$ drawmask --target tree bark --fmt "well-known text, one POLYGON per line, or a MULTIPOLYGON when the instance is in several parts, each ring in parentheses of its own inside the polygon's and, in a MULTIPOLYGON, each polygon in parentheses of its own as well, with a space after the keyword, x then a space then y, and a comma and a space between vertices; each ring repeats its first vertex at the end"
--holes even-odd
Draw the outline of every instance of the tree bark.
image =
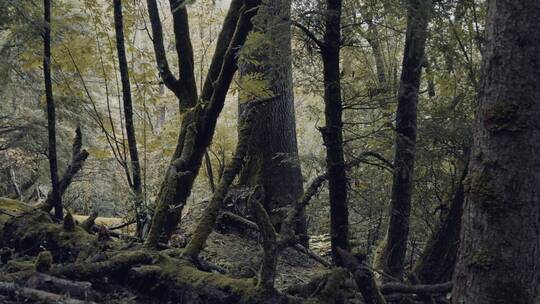
POLYGON ((219 212, 222 207, 223 203, 231 185, 245 163, 246 155, 249 148, 249 140, 252 135, 255 116, 255 109, 249 109, 247 114, 242 117, 241 128, 239 131, 239 140, 237 144, 233 158, 225 169, 219 184, 202 216, 198 222, 191 239, 186 247, 184 254, 192 259, 196 259, 204 247, 207 239, 211 233, 218 218, 219 212))
MULTIPOLYGON (((298 156, 292 72, 291 37, 291 0, 263 0, 257 16, 253 21, 259 34, 264 35, 265 43, 262 50, 257 49, 257 64, 241 64, 239 68, 241 79, 257 74, 262 74, 268 87, 264 88, 271 94, 277 98, 260 111, 250 146, 246 165, 241 174, 239 182, 242 185, 252 186, 259 184, 265 188, 265 200, 264 205, 267 211, 291 205, 303 194, 302 177, 298 156)), ((260 98, 248 96, 248 100, 240 100, 240 117, 244 111, 243 103, 252 99, 260 98)))
POLYGON ((118 55, 120 73, 122 86, 124 113, 125 125, 130 158, 132 181, 132 189, 135 195, 135 208, 137 223, 137 235, 141 236, 143 226, 143 222, 146 217, 142 208, 142 194, 141 171, 138 153, 136 136, 133 118, 133 110, 132 99, 126 52, 124 42, 124 29, 122 9, 122 0, 114 0, 114 17, 116 40, 116 44, 118 55))
POLYGON ((518 1, 502 0, 497 1, 491 0, 488 4, 487 43, 484 50, 483 77, 478 93, 473 147, 468 175, 466 179, 465 196, 459 254, 454 276, 455 283, 452 294, 452 303, 473 303, 477 304, 500 303, 531 304, 540 302, 540 257, 539 253, 540 243, 540 159, 537 154, 540 149, 540 134, 538 123, 540 116, 540 10, 540 2, 533 0, 518 1))
POLYGON ((62 220, 63 216, 63 211, 62 198, 60 194, 58 176, 58 167, 56 147, 56 130, 55 107, 52 90, 51 67, 51 5, 50 0, 43 0, 44 10, 44 17, 45 23, 43 31, 44 58, 43 60, 44 82, 45 84, 48 131, 48 156, 52 189, 52 200, 54 207, 55 218, 62 220))
MULTIPOLYGON (((151 228, 146 241, 146 247, 157 248, 160 238, 166 243, 178 224, 181 211, 190 193, 195 178, 199 171, 204 154, 211 142, 218 117, 224 105, 225 98, 234 74, 237 68, 237 49, 243 45, 248 34, 252 27, 251 18, 256 14, 257 0, 233 0, 225 20, 223 28, 218 39, 218 43, 205 84, 202 91, 202 97, 197 106, 191 109, 184 115, 175 152, 166 173, 156 200, 156 207, 151 228), (212 83, 209 79, 216 79, 212 83)), ((153 29, 160 21, 151 16, 153 29)), ((156 1, 148 0, 150 10, 150 3, 156 1)))
POLYGON ((163 32, 160 19, 158 6, 156 0, 147 0, 147 6, 152 30, 154 51, 159 72, 164 84, 174 93, 179 100, 179 109, 182 112, 196 105, 198 98, 194 72, 193 51, 189 31, 189 26, 187 10, 183 1, 177 0, 169 0, 171 11, 173 18, 173 24, 175 36, 175 44, 178 58, 179 72, 178 80, 171 71, 167 59, 164 43, 163 32))
POLYGON ((330 226, 332 257, 336 265, 342 265, 341 256, 338 252, 338 248, 348 250, 348 217, 347 194, 347 181, 345 164, 344 160, 343 143, 342 101, 341 90, 340 61, 341 29, 341 18, 342 0, 326 0, 325 30, 323 43, 321 51, 322 55, 324 80, 324 97, 326 126, 321 131, 326 149, 326 163, 329 187, 330 205, 330 226))
POLYGON ((425 46, 427 35, 427 28, 432 4, 432 0, 408 0, 408 19, 404 53, 398 99, 398 105, 396 115, 396 130, 394 168, 389 227, 388 227, 386 243, 381 254, 381 259, 385 273, 395 277, 401 277, 403 273, 403 268, 409 231, 409 220, 410 216, 416 148, 417 124, 416 125, 418 96, 422 68, 424 61, 425 46))

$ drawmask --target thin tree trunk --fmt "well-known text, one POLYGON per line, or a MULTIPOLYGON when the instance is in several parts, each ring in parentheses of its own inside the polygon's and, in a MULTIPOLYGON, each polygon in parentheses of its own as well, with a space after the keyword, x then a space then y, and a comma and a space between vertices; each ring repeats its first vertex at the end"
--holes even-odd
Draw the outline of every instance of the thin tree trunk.
POLYGON ((56 146, 56 131, 55 108, 52 89, 51 68, 51 5, 50 0, 43 0, 45 25, 43 33, 44 51, 43 69, 44 73, 44 79, 46 95, 48 131, 48 154, 52 191, 52 197, 54 208, 55 217, 58 219, 63 219, 63 211, 62 198, 59 191, 58 174, 58 168, 56 146))
POLYGON ((11 182, 16 195, 18 199, 22 201, 23 197, 21 190, 18 184, 16 179, 15 172, 12 167, 9 168, 10 180, 11 182))
POLYGON ((459 254, 454 276, 454 286, 452 294, 452 303, 472 303, 479 304, 504 303, 527 304, 540 303, 540 159, 537 154, 540 149, 540 131, 538 125, 540 118, 540 20, 540 2, 536 0, 513 1, 507 0, 489 0, 488 4, 487 43, 484 50, 483 77, 478 93, 473 147, 468 175, 466 179, 465 196, 459 254))
POLYGON ((429 17, 432 6, 432 0, 408 0, 408 20, 406 37, 396 117, 396 142, 394 164, 394 172, 391 201, 390 220, 387 235, 386 244, 383 249, 381 260, 383 264, 384 271, 388 274, 395 277, 402 277, 409 229, 409 223, 413 185, 414 168, 416 148, 417 124, 416 126, 418 94, 424 57, 429 17))
POLYGON ((127 137, 131 168, 132 182, 132 189, 135 194, 135 206, 137 225, 137 235, 141 235, 143 223, 145 217, 142 207, 142 194, 141 171, 138 154, 137 143, 133 119, 133 111, 131 91, 127 60, 124 42, 124 30, 122 10, 122 0, 114 0, 114 18, 116 38, 116 44, 118 55, 119 64, 122 87, 125 125, 127 137))
POLYGON ((447 282, 451 280, 457 256, 459 245, 459 237, 464 198, 464 182, 468 169, 467 163, 469 159, 467 154, 465 158, 465 164, 461 178, 445 215, 429 239, 423 252, 412 270, 421 283, 426 284, 434 284, 447 282))
POLYGON ((342 0, 326 0, 325 28, 324 39, 322 47, 323 72, 324 76, 324 97, 326 126, 321 130, 326 150, 326 162, 329 186, 330 206, 330 226, 332 257, 336 265, 343 265, 337 248, 348 250, 348 218, 347 195, 347 181, 345 164, 344 159, 342 126, 343 128, 340 66, 341 18, 342 0))
POLYGON ((208 151, 206 151, 205 154, 205 165, 208 179, 210 187, 212 193, 214 193, 216 189, 215 184, 214 176, 212 166, 210 157, 208 151))
POLYGON ((384 63, 384 58, 382 48, 380 44, 380 39, 378 30, 377 26, 373 24, 372 20, 368 20, 368 31, 367 40, 371 47, 373 52, 379 85, 379 92, 383 92, 387 89, 387 85, 386 73, 384 63))

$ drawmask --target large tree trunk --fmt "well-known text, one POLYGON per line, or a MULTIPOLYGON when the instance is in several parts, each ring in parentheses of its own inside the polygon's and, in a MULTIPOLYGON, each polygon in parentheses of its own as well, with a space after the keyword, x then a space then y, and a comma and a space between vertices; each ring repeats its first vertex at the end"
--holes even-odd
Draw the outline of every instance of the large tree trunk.
POLYGON ((396 277, 402 276, 408 235, 412 193, 417 131, 417 106, 422 67, 424 62, 424 55, 429 17, 432 6, 432 0, 408 0, 408 8, 407 31, 404 52, 396 118, 396 142, 394 164, 394 172, 391 202, 390 219, 386 239, 386 243, 381 254, 382 265, 386 273, 396 277))
POLYGON ((323 63, 325 116, 326 126, 321 130, 326 150, 326 162, 329 186, 330 206, 330 227, 332 256, 336 264, 342 265, 337 248, 348 249, 348 218, 347 195, 347 181, 344 158, 342 126, 343 128, 342 115, 341 82, 340 69, 341 21, 341 14, 342 4, 341 0, 326 0, 325 28, 324 39, 321 51, 323 63))
POLYGON ((43 68, 44 74, 44 79, 46 95, 48 131, 48 155, 52 188, 52 199, 54 206, 54 211, 56 218, 61 219, 63 218, 63 213, 62 198, 59 191, 58 172, 58 168, 56 146, 56 130, 55 107, 52 90, 51 67, 51 5, 50 0, 44 0, 44 15, 45 23, 43 32, 44 52, 43 68))
MULTIPOLYGON (((240 176, 240 184, 251 186, 259 184, 265 188, 265 207, 268 211, 289 205, 297 200, 303 193, 301 172, 298 157, 292 75, 291 40, 291 25, 290 20, 291 0, 263 0, 257 16, 253 21, 259 34, 264 35, 266 43, 256 50, 256 54, 247 55, 258 59, 258 64, 241 64, 239 67, 241 82, 258 74, 262 75, 265 82, 267 94, 275 95, 277 98, 263 108, 258 115, 257 122, 251 142, 246 165, 240 176)), ((240 112, 243 116, 243 102, 259 97, 244 93, 240 95, 240 112)))
POLYGON ((484 53, 483 79, 479 89, 474 136, 474 142, 466 188, 460 251, 454 275, 453 303, 473 303, 477 304, 506 303, 531 304, 540 302, 540 248, 540 159, 537 154, 540 149, 540 131, 537 124, 540 119, 540 19, 540 2, 536 0, 513 1, 507 0, 490 0, 488 4, 488 23, 487 28, 488 40, 484 53))
POLYGON ((127 138, 131 164, 132 184, 130 185, 135 195, 135 207, 137 223, 137 235, 141 236, 144 217, 142 207, 142 194, 141 171, 138 153, 133 117, 133 111, 131 91, 127 60, 124 42, 124 30, 122 10, 122 0, 114 0, 114 18, 116 38, 116 44, 118 55, 119 64, 122 87, 123 97, 124 115, 127 138))

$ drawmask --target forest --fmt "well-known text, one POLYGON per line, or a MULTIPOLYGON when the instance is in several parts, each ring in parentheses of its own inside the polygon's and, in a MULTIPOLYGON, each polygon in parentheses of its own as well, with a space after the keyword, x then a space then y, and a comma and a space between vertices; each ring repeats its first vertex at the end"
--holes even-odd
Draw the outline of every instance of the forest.
POLYGON ((540 0, 0 0, 0 303, 142 303, 236 303, 389 304, 540 304, 540 0))

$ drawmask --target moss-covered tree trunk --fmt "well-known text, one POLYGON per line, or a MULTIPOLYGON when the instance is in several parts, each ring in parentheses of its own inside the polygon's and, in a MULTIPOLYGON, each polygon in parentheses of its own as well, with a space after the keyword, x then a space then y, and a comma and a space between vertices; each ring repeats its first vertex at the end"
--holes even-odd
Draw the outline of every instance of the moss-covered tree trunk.
POLYGON ((484 52, 483 78, 479 89, 474 130, 474 140, 469 171, 466 181, 466 191, 458 260, 455 271, 452 303, 473 303, 477 304, 506 303, 527 304, 540 303, 540 158, 537 153, 540 149, 540 19, 540 2, 536 0, 513 1, 509 0, 489 0, 488 5, 487 43, 484 52))
POLYGON ((414 168, 416 149, 417 121, 417 107, 422 67, 424 62, 425 45, 427 36, 427 28, 432 4, 432 0, 410 0, 406 2, 408 6, 407 30, 404 51, 396 117, 396 130, 393 185, 392 186, 390 218, 386 239, 386 243, 381 254, 382 267, 386 273, 396 277, 402 276, 408 236, 409 232, 409 223, 413 185, 414 168))
MULTIPOLYGON (((177 145, 170 164, 167 169, 156 200, 156 207, 151 227, 146 242, 147 247, 157 247, 159 240, 167 241, 179 222, 181 212, 191 192, 192 187, 201 165, 204 154, 211 142, 215 129, 218 117, 224 105, 226 95, 237 68, 237 50, 243 45, 248 34, 252 27, 251 19, 256 13, 257 0, 233 0, 220 33, 213 59, 202 90, 201 99, 197 101, 196 106, 188 110, 184 115, 180 129, 177 145)), ((178 85, 185 82, 178 82, 171 73, 164 57, 163 35, 156 0, 147 0, 148 8, 154 36, 154 45, 158 67, 163 77, 168 77, 171 81, 170 85, 178 85)), ((174 24, 187 24, 187 14, 175 14, 178 19, 174 24)), ((182 30, 175 30, 177 39, 185 40, 186 36, 180 35, 182 30)), ((187 62, 193 61, 186 57, 187 62)), ((186 103, 180 100, 181 105, 186 103)), ((182 47, 177 45, 178 49, 182 47)))

